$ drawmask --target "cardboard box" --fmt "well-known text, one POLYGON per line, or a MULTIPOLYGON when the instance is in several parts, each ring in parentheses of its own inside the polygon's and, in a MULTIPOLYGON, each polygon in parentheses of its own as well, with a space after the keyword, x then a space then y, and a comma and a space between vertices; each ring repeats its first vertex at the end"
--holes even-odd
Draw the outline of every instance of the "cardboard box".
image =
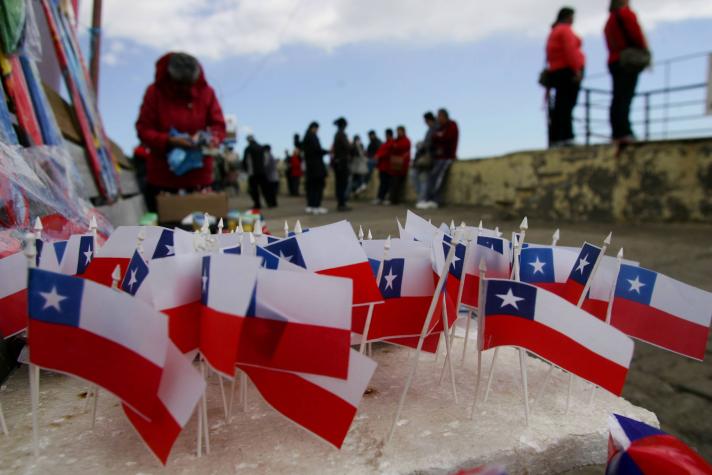
POLYGON ((160 223, 175 223, 179 222, 186 216, 194 212, 208 213, 218 218, 227 216, 228 210, 228 198, 226 193, 222 192, 217 193, 213 192, 209 193, 194 193, 182 195, 172 194, 162 194, 157 197, 158 218, 160 223))

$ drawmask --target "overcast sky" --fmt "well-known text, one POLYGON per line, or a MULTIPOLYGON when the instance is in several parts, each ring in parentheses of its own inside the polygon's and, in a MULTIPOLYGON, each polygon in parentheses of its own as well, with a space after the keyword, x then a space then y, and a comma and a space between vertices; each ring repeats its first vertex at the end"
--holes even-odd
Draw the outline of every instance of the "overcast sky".
MULTIPOLYGON (((195 54, 203 63, 210 83, 214 86, 226 112, 237 115, 239 123, 280 151, 290 143, 292 132, 302 133, 310 120, 322 122, 322 141, 329 143, 333 132, 332 120, 342 114, 351 120, 351 134, 405 123, 414 139, 419 139, 423 131, 420 117, 423 111, 446 105, 460 123, 463 137, 460 157, 474 157, 545 145, 541 92, 535 81, 542 64, 545 37, 561 3, 553 0, 443 0, 381 0, 104 0, 102 81, 100 91, 100 104, 109 133, 127 150, 136 143, 133 125, 143 92, 152 79, 154 62, 165 51, 180 50, 195 54)), ((658 59, 712 49, 712 0, 638 0, 633 3, 658 59)), ((579 0, 567 2, 577 10, 575 29, 584 37, 588 73, 605 72, 606 54, 601 32, 607 15, 608 1, 579 0)), ((683 63, 674 69, 677 83, 704 81, 706 61, 683 63)), ((91 1, 82 2, 81 28, 89 25, 91 1)), ((642 79, 641 87, 659 82, 660 71, 642 79)), ((595 85, 608 87, 607 78, 601 78, 595 85)))

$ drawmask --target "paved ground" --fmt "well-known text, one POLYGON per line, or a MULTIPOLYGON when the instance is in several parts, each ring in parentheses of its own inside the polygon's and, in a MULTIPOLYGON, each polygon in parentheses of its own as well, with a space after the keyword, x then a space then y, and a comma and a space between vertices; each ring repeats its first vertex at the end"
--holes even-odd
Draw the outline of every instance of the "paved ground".
MULTIPOLYGON (((707 360, 703 363, 687 359, 637 341, 634 359, 623 395, 632 402, 655 412, 660 420, 663 429, 677 436, 700 451, 707 460, 712 460, 712 355, 712 345, 708 341, 707 360)), ((614 236, 611 254, 615 254, 620 246, 624 247, 626 258, 638 260, 642 265, 708 291, 712 291, 712 226, 697 224, 595 223, 573 223, 530 220, 527 241, 548 243, 555 228, 561 228, 561 245, 579 245, 585 240, 595 243, 601 242, 609 231, 613 231, 614 236)), ((304 215, 304 202, 302 198, 280 197, 280 207, 265 211, 267 225, 274 234, 282 234, 285 218, 292 228, 296 219, 300 219, 303 226, 319 225, 346 218, 356 226, 363 225, 364 230, 371 229, 375 237, 397 236, 396 216, 404 222, 407 206, 379 207, 364 201, 352 203, 353 211, 346 213, 333 212, 317 217, 304 215)), ((520 222, 500 221, 492 210, 454 206, 422 213, 437 225, 454 219, 456 223, 464 220, 467 224, 476 224, 481 218, 487 227, 499 226, 506 235, 518 226, 520 222)), ((233 199, 233 205, 239 209, 249 208, 249 201, 244 195, 233 199)), ((335 202, 327 200, 325 204, 330 210, 335 210, 335 202)), ((589 473, 600 473, 600 468, 589 473)))

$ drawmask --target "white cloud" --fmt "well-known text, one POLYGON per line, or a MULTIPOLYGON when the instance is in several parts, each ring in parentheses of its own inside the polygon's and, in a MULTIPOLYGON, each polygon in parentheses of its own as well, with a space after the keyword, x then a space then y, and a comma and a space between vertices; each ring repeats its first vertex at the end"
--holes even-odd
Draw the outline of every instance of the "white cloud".
MULTIPOLYGON (((126 40, 161 51, 182 50, 191 52, 205 59, 217 60, 238 55, 272 53, 288 45, 299 44, 329 50, 345 45, 366 42, 406 42, 414 44, 454 43, 470 42, 497 34, 522 34, 543 38, 563 1, 559 0, 440 0, 162 0, 104 0, 103 33, 110 39, 121 41, 126 40)), ((694 18, 712 18, 712 2, 708 0, 635 0, 632 5, 639 14, 645 29, 650 30, 658 24, 694 18)), ((606 17, 608 1, 568 0, 577 11, 576 30, 585 35, 600 34, 606 17)), ((82 2, 83 24, 89 23, 91 2, 82 2)), ((111 51, 112 61, 117 61, 121 51, 111 51)))

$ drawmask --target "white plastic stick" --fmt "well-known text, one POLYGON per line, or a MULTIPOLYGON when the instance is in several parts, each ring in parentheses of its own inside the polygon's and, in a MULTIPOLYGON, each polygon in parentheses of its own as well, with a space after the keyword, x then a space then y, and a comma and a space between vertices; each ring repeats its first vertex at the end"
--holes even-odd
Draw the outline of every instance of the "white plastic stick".
MULTIPOLYGON (((38 421, 39 399, 39 368, 35 365, 31 363, 31 359, 29 358, 30 363, 28 366, 32 409, 33 447, 33 454, 37 457, 39 454, 39 430, 38 421)), ((28 269, 36 268, 36 257, 37 253, 36 244, 36 235, 28 232, 25 236, 25 248, 24 252, 27 260, 28 269)), ((28 327, 28 342, 30 337, 28 327)))
POLYGON ((221 217, 218 222, 217 226, 218 234, 223 234, 224 222, 222 217, 221 217))
POLYGON ((444 377, 446 367, 448 368, 452 387, 453 398, 456 404, 458 401, 451 355, 451 340, 447 332, 447 326, 449 322, 446 303, 446 297, 443 293, 442 302, 442 317, 444 325, 443 337, 445 341, 446 354, 445 359, 441 373, 439 384, 442 384, 444 377))
MULTIPOLYGON (((203 394, 201 401, 201 407, 203 414, 203 428, 205 440, 205 451, 206 455, 209 455, 210 451, 209 426, 207 410, 207 397, 206 399, 207 387, 203 394)), ((205 364, 201 356, 200 364, 201 370, 201 374, 205 380, 205 364)))
MULTIPOLYGON (((483 256, 480 261, 479 266, 478 308, 477 312, 478 318, 478 339, 476 351, 476 370, 477 368, 476 382, 472 408, 470 414, 470 419, 473 418, 479 395, 479 390, 481 381, 482 365, 482 348, 480 342, 482 338, 482 334, 480 333, 484 328, 484 309, 483 305, 484 293, 484 287, 487 269, 486 262, 483 256)), ((469 326, 472 315, 471 312, 468 317, 468 326, 469 326)), ((465 345, 466 349, 467 338, 466 336, 465 345)), ((463 357, 465 353, 463 350, 463 357)))
MULTIPOLYGON (((359 350, 361 354, 364 354, 369 332, 375 305, 374 303, 370 303, 368 309, 365 323, 359 350)), ((391 238, 389 235, 384 244, 384 249, 383 258, 379 264, 376 280, 377 285, 380 286, 384 266, 391 248, 391 238)))
POLYGON ((294 230, 295 235, 299 235, 303 233, 302 225, 301 224, 300 220, 297 220, 295 225, 294 230))
POLYGON ((4 416, 1 401, 0 404, 0 425, 5 436, 9 436, 9 434, 4 416))
POLYGON ((218 374, 218 378, 219 382, 221 395, 222 399, 226 423, 229 423, 229 411, 227 399, 224 386, 223 377, 221 374, 218 374))
POLYGON ((465 362, 470 330, 471 324, 472 319, 474 314, 472 310, 468 310, 467 314, 467 318, 465 332, 462 355, 461 360, 461 366, 465 367, 464 366, 465 362))
POLYGON ((550 364, 546 374, 545 379, 543 383, 535 395, 530 408, 533 410, 534 405, 538 402, 543 395, 553 372, 554 366, 550 364))
POLYGON ((491 389, 491 385, 493 377, 495 366, 499 351, 499 347, 496 347, 491 361, 488 376, 485 393, 483 400, 486 404, 491 389))
POLYGON ((551 246, 553 247, 557 246, 558 242, 560 239, 560 230, 557 228, 553 234, 552 237, 552 242, 551 246))
POLYGON ((529 411, 528 390, 527 380, 526 361, 526 352, 523 348, 519 348, 519 355, 521 375, 523 389, 523 393, 526 425, 529 426, 529 417, 530 409, 529 411))
MULTIPOLYGON (((416 349, 413 353, 413 361, 402 393, 394 417, 386 442, 387 445, 392 438, 404 404, 408 392, 417 369, 419 358, 425 338, 429 329, 436 307, 440 301, 440 297, 447 275, 450 266, 454 256, 455 246, 451 246, 448 253, 432 298, 430 306, 423 325, 416 349)), ((452 240, 456 243, 457 239, 455 235, 452 240)))
POLYGON ((289 227, 288 222, 289 221, 285 220, 284 225, 284 232, 285 238, 289 237, 289 227))

